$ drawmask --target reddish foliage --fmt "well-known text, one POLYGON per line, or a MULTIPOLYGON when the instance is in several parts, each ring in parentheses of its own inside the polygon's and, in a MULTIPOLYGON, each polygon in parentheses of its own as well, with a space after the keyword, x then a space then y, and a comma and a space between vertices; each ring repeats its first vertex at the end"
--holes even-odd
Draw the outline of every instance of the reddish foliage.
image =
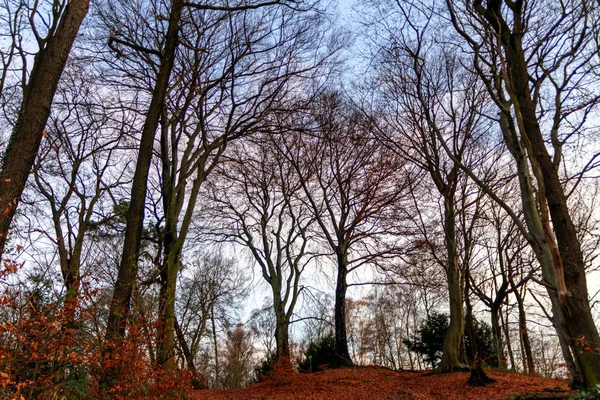
POLYGON ((329 370, 312 374, 286 374, 284 379, 273 377, 244 389, 224 391, 214 390, 203 390, 195 392, 190 399, 197 400, 236 400, 269 399, 286 400, 299 399, 326 400, 350 399, 354 400, 393 399, 466 399, 507 400, 512 393, 532 392, 542 392, 546 389, 570 390, 565 380, 535 377, 518 374, 493 371, 486 371, 496 382, 484 387, 471 387, 466 384, 470 373, 460 373, 445 375, 431 375, 425 372, 400 372, 374 367, 358 367, 360 368, 329 370))
MULTIPOLYGON (((26 293, 6 291, 0 294, 0 302, 7 316, 0 323, 0 398, 32 399, 91 398, 130 399, 153 399, 179 397, 184 396, 190 388, 190 374, 181 371, 174 373, 164 371, 151 364, 144 343, 148 341, 143 332, 153 329, 144 321, 130 325, 126 340, 113 347, 112 358, 102 358, 103 348, 111 348, 90 327, 97 319, 93 300, 96 293, 83 283, 78 299, 73 299, 72 308, 59 296, 48 295, 36 290, 26 293), (102 387, 99 383, 105 371, 116 368, 119 374, 109 387, 102 387)), ((5 278, 19 269, 15 264, 7 263, 0 273, 0 278, 5 278)))

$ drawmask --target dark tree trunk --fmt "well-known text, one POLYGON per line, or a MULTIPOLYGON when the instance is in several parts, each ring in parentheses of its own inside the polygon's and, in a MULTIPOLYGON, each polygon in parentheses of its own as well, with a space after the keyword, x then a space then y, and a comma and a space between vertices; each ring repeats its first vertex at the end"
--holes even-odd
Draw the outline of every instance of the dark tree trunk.
MULTIPOLYGON (((477 343, 477 339, 472 312, 472 308, 469 295, 470 287, 469 277, 467 275, 465 286, 465 292, 466 316, 465 320, 470 340, 469 341, 469 349, 472 360, 471 359, 470 376, 466 384, 473 386, 483 386, 496 381, 488 377, 481 367, 481 358, 478 351, 477 343)), ((469 274, 468 268, 465 274, 469 274)))
POLYGON ((338 255, 338 262, 337 279, 335 295, 335 308, 334 312, 335 326, 335 349, 339 366, 352 365, 351 357, 350 357, 347 338, 346 319, 346 306, 347 278, 348 271, 346 257, 343 253, 338 255))
POLYGON ((507 368, 507 362, 504 351, 504 344, 501 324, 500 323, 500 308, 493 305, 491 309, 491 318, 492 332, 494 347, 497 353, 497 363, 500 368, 507 368))
MULTIPOLYGON (((556 283, 559 294, 559 303, 565 321, 571 348, 582 375, 574 378, 573 384, 595 389, 600 382, 600 355, 595 349, 600 347, 600 337, 590 310, 585 270, 585 265, 579 241, 568 209, 565 195, 557 171, 547 150, 538 124, 534 105, 530 97, 529 90, 526 84, 517 93, 523 119, 523 129, 529 140, 533 150, 532 154, 540 168, 548 206, 558 247, 559 254, 555 257, 556 283)), ((516 48, 513 63, 522 66, 516 70, 526 74, 524 57, 521 50, 516 48)))
MULTIPOLYGON (((175 52, 178 42, 179 22, 184 4, 183 0, 173 0, 169 19, 169 23, 159 69, 154 90, 142 132, 139 151, 131 191, 131 198, 127 215, 127 222, 122 255, 108 318, 105 340, 113 346, 119 346, 119 342, 124 338, 130 309, 130 304, 133 291, 137 278, 137 260, 140 249, 144 218, 145 200, 147 189, 147 179, 152 156, 155 134, 162 114, 170 77, 174 64, 175 52)), ((105 384, 117 376, 111 372, 107 371, 105 384)))
POLYGON ((176 370, 175 357, 175 343, 174 339, 175 321, 175 294, 177 278, 180 265, 179 261, 180 257, 179 252, 174 247, 173 238, 171 234, 165 235, 165 256, 160 274, 161 282, 159 297, 159 320, 160 324, 158 333, 157 346, 157 362, 161 365, 164 370, 176 370))
POLYGON ((289 320, 284 315, 277 318, 276 331, 275 330, 276 346, 276 356, 275 361, 278 365, 278 368, 282 368, 286 370, 292 370, 292 366, 290 357, 289 338, 289 320))
POLYGON ((73 44, 77 36, 81 24, 87 14, 89 7, 89 0, 70 0, 67 5, 54 33, 48 37, 45 47, 41 48, 35 58, 28 82, 24 90, 22 105, 5 153, 0 174, 0 259, 4 253, 8 232, 27 180, 35 161, 50 112, 53 98, 73 44))
POLYGON ((191 383, 194 389, 202 389, 206 387, 200 378, 197 371, 194 360, 194 356, 191 351, 189 347, 178 322, 177 318, 174 318, 174 324, 176 333, 178 341, 180 345, 189 370, 192 374, 191 383))
POLYGON ((535 375, 535 369, 531 345, 529 337, 528 332, 525 309, 523 299, 521 295, 517 290, 513 290, 517 301, 519 316, 519 334, 525 355, 525 362, 524 364, 526 373, 530 375, 535 375))
POLYGON ((139 151, 132 185, 131 198, 127 215, 127 223, 121 260, 110 309, 106 333, 106 341, 111 342, 124 337, 131 298, 137 275, 137 259, 140 249, 143 225, 148 173, 151 161, 155 134, 164 105, 169 79, 174 63, 175 51, 178 40, 179 22, 183 6, 183 0, 173 0, 165 45, 155 87, 147 114, 141 137, 139 151))

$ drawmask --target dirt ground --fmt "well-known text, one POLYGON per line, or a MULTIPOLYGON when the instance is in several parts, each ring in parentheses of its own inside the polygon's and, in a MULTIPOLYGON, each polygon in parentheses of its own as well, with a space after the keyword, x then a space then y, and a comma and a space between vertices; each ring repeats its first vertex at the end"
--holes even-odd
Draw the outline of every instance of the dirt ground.
POLYGON ((356 368, 331 370, 310 374, 290 374, 273 376, 260 383, 254 384, 247 388, 235 390, 202 390, 193 392, 191 400, 294 400, 298 399, 317 400, 355 400, 398 399, 409 400, 426 399, 507 400, 512 393, 534 392, 564 392, 569 390, 568 381, 528 376, 513 373, 492 371, 486 373, 497 381, 485 387, 472 387, 465 385, 470 374, 462 373, 443 375, 432 375, 425 372, 402 372, 373 367, 360 367, 356 368))

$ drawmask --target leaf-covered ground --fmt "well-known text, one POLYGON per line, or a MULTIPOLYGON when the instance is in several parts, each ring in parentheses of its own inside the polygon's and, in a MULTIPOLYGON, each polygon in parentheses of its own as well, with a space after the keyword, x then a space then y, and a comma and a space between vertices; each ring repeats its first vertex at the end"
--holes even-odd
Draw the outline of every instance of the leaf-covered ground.
POLYGON ((193 393, 190 399, 199 400, 293 400, 305 399, 320 400, 348 400, 401 399, 405 400, 420 399, 462 399, 507 400, 512 393, 569 391, 568 383, 563 380, 527 376, 514 373, 487 371, 488 375, 497 381, 485 387, 478 388, 467 386, 468 373, 461 373, 446 375, 431 375, 424 372, 401 372, 371 367, 361 367, 359 368, 331 370, 312 374, 294 374, 274 376, 244 389, 222 391, 218 390, 201 390, 193 393))

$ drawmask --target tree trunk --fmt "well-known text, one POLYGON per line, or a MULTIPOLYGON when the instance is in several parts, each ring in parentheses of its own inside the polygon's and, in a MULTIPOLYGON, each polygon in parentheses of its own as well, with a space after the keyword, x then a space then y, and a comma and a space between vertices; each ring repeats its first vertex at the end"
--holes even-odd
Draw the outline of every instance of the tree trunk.
MULTIPOLYGON (((175 51, 177 47, 180 18, 184 4, 184 0, 173 0, 165 42, 155 86, 141 135, 140 144, 132 186, 130 202, 126 217, 127 221, 122 255, 109 312, 105 339, 110 345, 105 348, 104 357, 109 358, 115 354, 114 350, 118 348, 125 335, 132 294, 137 280, 137 260, 140 249, 143 226, 148 173, 151 161, 155 135, 163 109, 168 87, 169 79, 174 65, 175 51)), ((113 385, 118 377, 118 364, 114 368, 108 369, 103 376, 102 383, 108 385, 113 385)))
POLYGON ((504 346, 502 330, 500 323, 500 308, 494 305, 491 309, 491 318, 492 332, 494 347, 497 353, 497 363, 500 368, 507 368, 507 361, 504 352, 504 346))
POLYGON ((510 83, 507 87, 514 107, 522 143, 527 150, 527 155, 536 175, 540 201, 539 209, 544 220, 547 206, 553 226, 553 233, 544 225, 545 246, 551 246, 552 267, 542 269, 545 278, 552 286, 547 289, 558 293, 558 306, 553 308, 558 325, 565 328, 571 353, 577 365, 577 373, 573 378, 572 385, 595 389, 600 382, 600 352, 595 350, 600 347, 600 338, 590 310, 583 256, 574 225, 571 218, 563 188, 561 184, 557 168, 548 151, 539 124, 536 109, 536 105, 531 96, 528 65, 522 45, 524 27, 522 2, 515 3, 510 7, 513 29, 509 26, 501 12, 501 3, 488 1, 486 9, 480 4, 475 7, 499 36, 506 60, 506 69, 510 83), (557 249, 551 245, 555 236, 557 249))
POLYGON ((28 82, 24 90, 22 104, 5 153, 0 174, 0 259, 4 253, 8 232, 27 180, 35 161, 50 112, 53 98, 73 44, 77 36, 81 24, 87 14, 89 7, 89 0, 71 0, 67 4, 54 34, 48 37, 46 45, 36 54, 28 82))
POLYGON ((513 292, 517 301, 519 316, 519 332, 520 340, 522 344, 525 355, 524 360, 524 365, 526 373, 530 375, 535 375, 535 368, 532 351, 530 340, 529 338, 525 311, 523 298, 516 288, 514 288, 513 292))
POLYGON ((184 335, 176 318, 175 317, 174 323, 176 334, 189 370, 192 374, 191 383, 194 389, 201 389, 205 388, 205 386, 198 375, 197 369, 194 360, 194 356, 188 345, 184 335))
POLYGON ((172 242, 169 246, 166 240, 165 245, 166 255, 161 273, 161 287, 159 297, 159 321, 160 323, 157 342, 157 361, 163 369, 172 371, 176 370, 174 333, 175 327, 175 301, 177 278, 180 265, 179 260, 179 253, 174 251, 172 242))
POLYGON ((164 105, 170 76, 174 63, 175 52, 178 42, 179 22, 184 3, 183 0, 173 0, 169 20, 169 24, 165 40, 165 47, 162 53, 161 61, 154 90, 142 132, 139 151, 131 191, 131 198, 127 215, 127 223, 121 260, 109 313, 106 334, 106 341, 113 344, 124 337, 133 289, 137 278, 137 259, 140 249, 143 225, 148 173, 151 161, 155 134, 164 105))
MULTIPOLYGON (((471 372, 467 384, 471 386, 483 386, 496 381, 488 377, 481 367, 481 358, 478 352, 476 332, 474 325, 474 321, 472 313, 472 309, 469 296, 470 281, 468 275, 465 281, 465 301, 467 313, 466 314, 466 324, 470 338, 469 343, 471 358, 471 372)), ((468 268, 465 273, 469 274, 468 268)))
POLYGON ((211 321, 212 325, 213 341, 215 361, 215 388, 219 389, 220 385, 220 371, 219 354, 218 339, 216 329, 216 323, 214 313, 214 303, 211 306, 211 321))
POLYGON ((335 349, 337 358, 338 366, 352 365, 348 347, 346 323, 346 303, 347 281, 347 276, 348 272, 347 267, 347 261, 344 252, 338 255, 338 260, 337 281, 335 295, 335 308, 334 312, 335 326, 335 349))
POLYGON ((448 283, 450 311, 450 319, 449 326, 444 339, 443 352, 440 363, 436 369, 436 372, 445 373, 456 371, 463 371, 468 369, 461 355, 461 344, 464 334, 464 319, 462 286, 457 252, 455 214, 453 196, 449 195, 444 195, 444 203, 445 207, 444 212, 444 223, 445 243, 448 257, 446 269, 446 275, 448 283))
POLYGON ((285 315, 277 316, 276 328, 275 332, 276 342, 276 357, 275 361, 278 367, 288 371, 292 371, 292 366, 290 357, 289 338, 289 321, 285 315))
POLYGON ((508 310, 507 308, 505 320, 502 318, 502 314, 500 313, 503 331, 505 336, 508 356, 511 363, 511 369, 515 371, 516 371, 516 367, 513 350, 512 349, 510 334, 508 323, 509 316, 508 315, 508 310))
POLYGON ((539 165, 545 191, 545 195, 553 226, 559 254, 554 254, 555 282, 558 293, 559 304, 570 341, 571 353, 575 355, 575 359, 582 376, 573 376, 573 383, 576 387, 581 385, 587 388, 595 388, 600 382, 600 355, 595 349, 600 348, 600 338, 590 309, 585 270, 585 264, 575 228, 571 219, 563 189, 558 176, 558 172, 546 148, 537 120, 532 121, 536 116, 533 104, 528 93, 515 96, 520 100, 524 132, 531 143, 533 157, 539 165))

